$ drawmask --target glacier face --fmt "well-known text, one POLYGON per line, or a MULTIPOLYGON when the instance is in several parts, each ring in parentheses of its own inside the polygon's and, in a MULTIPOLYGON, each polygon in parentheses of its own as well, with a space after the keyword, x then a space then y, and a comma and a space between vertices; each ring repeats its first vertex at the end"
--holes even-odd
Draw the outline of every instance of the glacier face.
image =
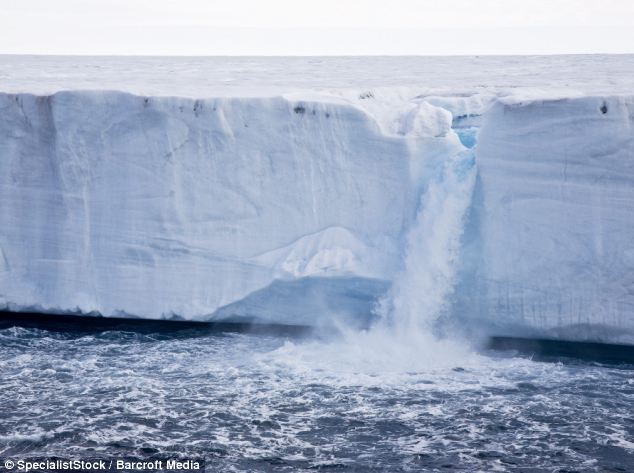
MULTIPOLYGON (((123 313, 146 317, 205 318, 231 304, 242 315, 235 303, 279 281, 331 277, 351 282, 342 292, 358 300, 354 287, 361 286, 368 301, 389 280, 398 264, 401 234, 416 210, 412 173, 423 174, 430 163, 415 164, 425 153, 440 157, 462 148, 454 134, 438 129, 438 109, 430 111, 435 137, 419 132, 412 139, 386 135, 372 116, 340 100, 304 101, 281 98, 201 100, 143 97, 117 92, 63 92, 51 95, 0 94, 0 157, 0 218, 3 229, 0 239, 0 295, 6 304, 55 310, 97 311, 106 315, 123 313)), ((306 309, 296 308, 292 314, 269 311, 277 322, 313 323, 306 309)), ((332 296, 331 285, 325 284, 325 294, 332 296)))
POLYGON ((121 314, 153 318, 178 316, 190 319, 231 318, 301 324, 362 324, 387 303, 412 325, 431 324, 441 315, 499 334, 542 335, 610 341, 634 341, 634 226, 634 100, 624 97, 539 98, 533 90, 507 96, 494 93, 429 95, 396 89, 375 91, 299 92, 283 96, 201 99, 141 96, 120 92, 74 91, 46 95, 0 93, 0 304, 12 308, 121 314))
POLYGON ((634 342, 634 99, 626 97, 588 97, 559 100, 522 102, 509 100, 497 103, 485 116, 479 135, 477 150, 479 183, 473 209, 477 223, 477 242, 471 250, 475 255, 473 289, 469 296, 473 316, 482 318, 507 333, 537 333, 568 338, 634 342))

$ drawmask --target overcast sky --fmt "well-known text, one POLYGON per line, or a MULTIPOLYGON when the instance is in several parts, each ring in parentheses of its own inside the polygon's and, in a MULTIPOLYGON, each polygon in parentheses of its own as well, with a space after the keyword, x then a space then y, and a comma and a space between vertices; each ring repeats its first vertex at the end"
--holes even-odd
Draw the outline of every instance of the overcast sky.
POLYGON ((126 0, 0 0, 0 53, 72 54, 283 55, 419 54, 546 54, 569 53, 634 53, 634 0, 399 0, 126 0))

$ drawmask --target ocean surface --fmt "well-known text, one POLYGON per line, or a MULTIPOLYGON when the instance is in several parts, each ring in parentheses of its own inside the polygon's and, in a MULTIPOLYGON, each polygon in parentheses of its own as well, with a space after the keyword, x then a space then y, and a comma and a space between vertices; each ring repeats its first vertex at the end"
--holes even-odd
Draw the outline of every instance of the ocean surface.
POLYGON ((134 457, 173 456, 206 458, 207 471, 313 471, 398 472, 402 471, 615 472, 634 471, 634 367, 564 361, 542 361, 492 352, 478 352, 462 343, 424 339, 396 340, 394 335, 373 332, 350 334, 331 339, 293 339, 277 336, 217 333, 200 336, 194 332, 175 335, 115 332, 87 335, 14 328, 0 330, 0 458, 47 456, 74 457, 134 457))
POLYGON ((224 96, 260 96, 285 94, 297 91, 322 91, 348 89, 406 88, 424 94, 468 94, 488 92, 504 95, 516 93, 518 89, 537 89, 537 95, 575 94, 606 95, 631 94, 634 89, 634 55, 599 55, 523 56, 450 56, 306 57, 198 57, 44 56, 0 55, 0 92, 48 94, 63 90, 119 90, 141 95, 182 96, 201 98, 224 96))

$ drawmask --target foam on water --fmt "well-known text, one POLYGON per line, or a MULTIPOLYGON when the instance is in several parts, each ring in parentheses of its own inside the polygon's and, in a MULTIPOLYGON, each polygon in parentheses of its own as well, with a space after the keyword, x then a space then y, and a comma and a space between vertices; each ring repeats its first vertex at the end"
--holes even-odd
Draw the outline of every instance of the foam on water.
POLYGON ((3 375, 0 393, 0 453, 3 457, 48 455, 107 456, 189 455, 207 457, 208 471, 313 471, 319 468, 336 468, 351 471, 551 471, 564 468, 586 471, 612 471, 634 464, 631 415, 632 371, 600 366, 534 362, 529 359, 457 356, 452 347, 440 342, 431 349, 406 350, 389 346, 375 331, 359 337, 360 346, 331 343, 292 343, 270 337, 242 335, 171 338, 115 332, 83 337, 53 334, 36 330, 12 329, 0 331, 0 363, 3 375))

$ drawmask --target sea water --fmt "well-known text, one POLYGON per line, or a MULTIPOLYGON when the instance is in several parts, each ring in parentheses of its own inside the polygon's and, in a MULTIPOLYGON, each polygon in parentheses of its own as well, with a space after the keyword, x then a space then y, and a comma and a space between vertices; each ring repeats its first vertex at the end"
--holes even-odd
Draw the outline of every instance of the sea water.
POLYGON ((633 367, 574 362, 547 362, 490 353, 477 353, 463 345, 447 342, 412 341, 395 347, 390 339, 368 333, 350 342, 341 337, 331 340, 303 340, 241 334, 174 336, 111 332, 85 336, 18 328, 0 330, 0 458, 58 455, 62 457, 205 457, 208 471, 511 471, 629 471, 634 467, 633 367))

